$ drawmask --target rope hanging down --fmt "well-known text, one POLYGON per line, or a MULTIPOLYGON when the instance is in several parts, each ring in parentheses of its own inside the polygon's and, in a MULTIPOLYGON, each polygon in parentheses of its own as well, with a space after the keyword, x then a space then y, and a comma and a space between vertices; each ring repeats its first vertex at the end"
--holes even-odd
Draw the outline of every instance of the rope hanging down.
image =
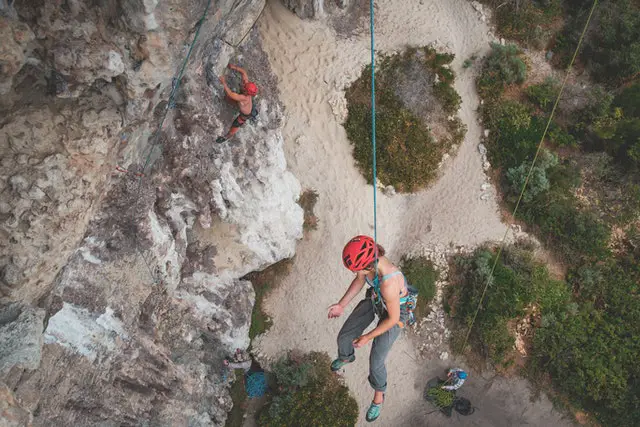
MULTIPOLYGON (((138 178, 138 187, 136 192, 136 196, 132 213, 132 224, 135 221, 133 217, 137 210, 141 193, 142 183, 146 170, 150 163, 153 152, 158 144, 159 136, 169 111, 174 104, 174 99, 179 87, 185 70, 195 45, 199 37, 200 30, 207 16, 212 0, 208 0, 206 7, 202 15, 197 24, 197 27, 192 41, 189 47, 188 51, 177 76, 172 79, 172 88, 164 112, 155 132, 152 134, 153 141, 150 147, 141 171, 137 174, 138 178)), ((159 282, 156 277, 152 268, 139 247, 138 240, 138 232, 137 227, 133 226, 135 231, 134 238, 134 244, 137 252, 143 259, 155 284, 159 282)))
MULTIPOLYGON (((371 105, 372 127, 371 131, 372 135, 373 165, 372 163, 373 181, 373 211, 374 233, 374 243, 377 248, 377 198, 376 189, 377 185, 376 142, 376 126, 375 81, 375 47, 374 24, 374 0, 369 0, 370 10, 370 40, 371 62, 371 105)), ((376 257, 376 272, 377 270, 377 255, 376 257)))
MULTIPOLYGON (((566 85, 569 75, 582 43, 598 1, 594 0, 593 4, 573 55, 568 67, 559 92, 556 98, 545 128, 538 145, 536 152, 511 216, 514 220, 531 175, 542 147, 545 138, 566 85)), ((483 302, 487 290, 489 286, 493 281, 493 274, 504 247, 509 230, 509 227, 507 227, 494 260, 489 277, 481 295, 481 297, 462 345, 460 351, 464 351, 473 327, 483 302)))

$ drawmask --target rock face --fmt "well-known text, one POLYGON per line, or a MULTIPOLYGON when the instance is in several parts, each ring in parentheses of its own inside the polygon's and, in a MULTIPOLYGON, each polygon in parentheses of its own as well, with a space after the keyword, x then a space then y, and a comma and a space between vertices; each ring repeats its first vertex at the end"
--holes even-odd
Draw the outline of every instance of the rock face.
POLYGON ((28 369, 35 369, 39 366, 41 354, 43 322, 45 313, 43 309, 34 309, 22 306, 18 302, 5 306, 0 312, 0 374, 4 373, 16 366, 28 369))
POLYGON ((322 18, 327 13, 332 13, 336 8, 341 9, 347 9, 352 4, 358 2, 351 0, 281 0, 285 6, 299 17, 303 19, 313 19, 322 18))
POLYGON ((322 16, 324 8, 324 0, 282 0, 285 6, 299 17, 303 19, 316 18, 322 16))
MULTIPOLYGON (((33 425, 185 425, 200 426, 223 425, 232 400, 220 377, 220 361, 237 347, 246 348, 254 298, 252 285, 238 278, 294 254, 296 240, 302 237, 303 211, 296 203, 301 187, 286 167, 281 137, 282 114, 275 79, 252 27, 265 1, 213 2, 172 103, 166 102, 207 1, 129 1, 81 2, 0 2, 0 32, 10 41, 0 47, 0 72, 0 156, 3 162, 0 177, 0 381, 12 391, 14 425, 27 425, 33 413, 33 425), (226 131, 237 112, 226 102, 217 79, 230 59, 244 67, 260 89, 255 99, 260 115, 228 142, 216 145, 215 138, 226 131)), ((239 85, 239 76, 228 76, 232 87, 239 85)))
POLYGON ((2 427, 17 427, 32 426, 32 421, 33 417, 29 411, 24 410, 16 400, 15 397, 9 388, 4 384, 0 383, 0 419, 2 427))
POLYGON ((323 20, 335 30, 338 36, 348 38, 364 31, 368 30, 369 0, 281 0, 285 7, 302 19, 312 19, 323 20))

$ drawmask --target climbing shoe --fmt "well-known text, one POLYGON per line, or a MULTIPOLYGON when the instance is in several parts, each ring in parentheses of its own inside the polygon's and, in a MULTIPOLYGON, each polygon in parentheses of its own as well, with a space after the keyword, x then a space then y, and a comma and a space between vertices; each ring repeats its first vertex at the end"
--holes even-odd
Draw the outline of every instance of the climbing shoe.
POLYGON ((218 143, 222 143, 226 141, 228 139, 223 136, 221 136, 216 139, 217 144, 218 143))
POLYGON ((383 398, 383 402, 382 402, 378 404, 372 402, 366 413, 366 421, 368 422, 372 422, 376 420, 380 415, 382 405, 384 402, 384 396, 383 398))
POLYGON ((331 369, 334 373, 335 372, 339 370, 344 366, 349 363, 351 363, 356 360, 355 359, 355 355, 345 360, 339 358, 334 360, 331 364, 331 369))

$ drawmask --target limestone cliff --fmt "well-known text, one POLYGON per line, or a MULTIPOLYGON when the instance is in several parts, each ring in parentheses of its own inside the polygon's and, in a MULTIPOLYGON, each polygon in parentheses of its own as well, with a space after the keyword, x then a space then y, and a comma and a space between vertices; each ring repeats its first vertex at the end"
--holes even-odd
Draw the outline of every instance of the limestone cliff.
POLYGON ((295 203, 301 191, 297 180, 287 171, 280 130, 283 115, 275 82, 257 36, 251 29, 264 6, 264 0, 211 1, 206 19, 200 22, 208 1, 103 0, 99 1, 57 1, 0 2, 0 34, 6 42, 0 48, 0 153, 2 157, 0 175, 0 383, 4 382, 20 420, 32 417, 34 425, 223 425, 231 399, 219 376, 220 359, 237 347, 247 347, 254 295, 251 284, 238 278, 293 254, 296 240, 302 236, 302 209, 295 203), (257 122, 244 127, 233 140, 217 145, 214 138, 226 131, 236 111, 225 102, 217 79, 230 59, 246 68, 261 90, 255 101, 260 112, 257 122), (199 37, 172 103, 166 102, 200 21, 199 37))

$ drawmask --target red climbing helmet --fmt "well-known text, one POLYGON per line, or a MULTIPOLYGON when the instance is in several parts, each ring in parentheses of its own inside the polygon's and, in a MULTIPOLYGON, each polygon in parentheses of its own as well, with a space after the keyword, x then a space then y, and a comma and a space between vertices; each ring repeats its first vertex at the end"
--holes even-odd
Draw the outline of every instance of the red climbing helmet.
POLYGON ((342 257, 345 267, 352 271, 359 271, 364 269, 372 263, 376 259, 378 252, 376 245, 373 239, 368 236, 361 235, 353 238, 346 244, 343 250, 342 257))
POLYGON ((257 95, 258 91, 258 89, 256 85, 252 82, 247 82, 244 86, 244 90, 247 95, 252 96, 252 97, 257 95))

